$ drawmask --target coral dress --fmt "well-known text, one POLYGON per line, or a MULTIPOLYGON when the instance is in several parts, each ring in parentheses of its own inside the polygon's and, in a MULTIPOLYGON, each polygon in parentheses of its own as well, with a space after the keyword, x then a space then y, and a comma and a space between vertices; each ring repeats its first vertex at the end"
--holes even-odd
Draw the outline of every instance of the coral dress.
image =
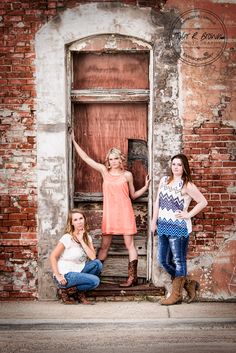
POLYGON ((137 233, 135 218, 131 200, 129 196, 129 188, 128 183, 123 173, 119 175, 113 175, 106 171, 104 176, 103 185, 103 209, 102 232, 105 235, 113 234, 122 235, 132 235, 137 233))

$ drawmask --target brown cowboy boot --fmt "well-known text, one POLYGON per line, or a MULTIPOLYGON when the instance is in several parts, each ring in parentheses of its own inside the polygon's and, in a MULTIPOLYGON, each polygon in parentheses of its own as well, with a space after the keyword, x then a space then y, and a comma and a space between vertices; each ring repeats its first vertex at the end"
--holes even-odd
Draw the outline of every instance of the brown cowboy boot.
POLYGON ((66 289, 64 288, 59 288, 57 291, 57 295, 59 299, 61 299, 64 304, 76 304, 76 302, 73 298, 69 297, 73 295, 77 292, 77 288, 75 287, 71 287, 66 289))
POLYGON ((120 283, 120 287, 129 287, 134 286, 138 284, 137 274, 137 270, 138 260, 134 260, 130 262, 129 261, 128 268, 128 278, 126 282, 120 283))
POLYGON ((182 293, 183 289, 186 279, 186 277, 177 277, 173 280, 172 287, 172 292, 170 296, 159 303, 162 305, 172 305, 182 303, 182 293))
POLYGON ((77 301, 78 299, 79 303, 86 305, 94 305, 94 303, 90 301, 89 302, 86 298, 86 296, 85 292, 78 292, 77 297, 77 301))
POLYGON ((185 289, 188 295, 189 299, 188 298, 187 303, 190 303, 194 301, 197 297, 197 292, 200 288, 200 284, 197 281, 193 280, 191 280, 188 276, 184 285, 184 289, 185 289))

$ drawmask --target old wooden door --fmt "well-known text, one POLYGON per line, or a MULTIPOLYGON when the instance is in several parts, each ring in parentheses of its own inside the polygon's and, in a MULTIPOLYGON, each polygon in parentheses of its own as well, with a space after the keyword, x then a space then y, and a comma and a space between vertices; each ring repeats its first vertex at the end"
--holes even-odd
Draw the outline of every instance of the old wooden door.
MULTIPOLYGON (((133 173, 135 189, 138 189, 144 185, 145 176, 148 172, 148 124, 149 84, 149 49, 143 44, 136 44, 135 40, 126 37, 111 35, 105 35, 91 38, 81 42, 74 43, 70 48, 71 85, 70 89, 71 103, 71 121, 74 127, 76 139, 83 149, 94 159, 99 162, 104 163, 106 154, 109 148, 115 146, 121 149, 127 156, 127 169, 133 173)), ((71 189, 73 205, 86 211, 89 221, 91 234, 97 247, 98 249, 101 239, 102 199, 102 179, 99 173, 84 163, 73 151, 73 180, 71 189)), ((135 241, 139 256, 138 275, 141 283, 146 281, 147 275, 148 207, 147 206, 148 196, 147 194, 133 203, 138 231, 135 241)), ((113 241, 106 261, 103 273, 103 280, 109 280, 113 281, 120 280, 127 276, 128 253, 123 243, 123 237, 119 235, 113 237, 113 241)))

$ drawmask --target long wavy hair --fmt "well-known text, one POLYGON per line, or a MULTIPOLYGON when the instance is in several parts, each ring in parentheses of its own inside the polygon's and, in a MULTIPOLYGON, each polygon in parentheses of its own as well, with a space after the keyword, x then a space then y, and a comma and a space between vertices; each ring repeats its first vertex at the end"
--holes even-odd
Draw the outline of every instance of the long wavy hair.
MULTIPOLYGON (((181 177, 184 183, 183 182, 183 187, 185 184, 186 186, 188 182, 192 182, 192 179, 191 172, 187 156, 181 153, 176 155, 171 158, 171 165, 174 159, 180 159, 182 163, 183 168, 183 172, 182 177, 181 177)), ((171 174, 168 180, 168 184, 172 181, 174 177, 172 171, 172 167, 171 169, 171 174)))
POLYGON ((105 167, 106 165, 107 169, 110 169, 111 167, 109 162, 109 158, 110 154, 113 154, 119 158, 120 158, 121 162, 121 169, 124 169, 125 168, 124 165, 126 161, 126 157, 125 156, 121 151, 120 149, 116 147, 111 147, 113 148, 110 148, 106 156, 105 161, 105 167))
POLYGON ((84 230, 83 239, 85 243, 89 246, 88 229, 89 231, 87 220, 85 214, 80 210, 76 208, 75 208, 71 210, 70 210, 68 214, 67 223, 66 222, 65 232, 70 234, 74 241, 78 243, 78 241, 75 237, 73 233, 74 231, 74 227, 72 223, 72 215, 78 213, 82 215, 84 219, 84 230))

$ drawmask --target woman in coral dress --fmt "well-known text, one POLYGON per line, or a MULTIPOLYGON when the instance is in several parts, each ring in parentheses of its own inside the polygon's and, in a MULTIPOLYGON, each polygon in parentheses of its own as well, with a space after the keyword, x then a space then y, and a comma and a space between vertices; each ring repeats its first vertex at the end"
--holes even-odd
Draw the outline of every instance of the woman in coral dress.
POLYGON ((147 191, 150 181, 150 180, 147 174, 145 184, 141 189, 135 191, 133 183, 133 178, 132 173, 124 169, 123 165, 125 158, 119 149, 113 147, 107 153, 105 165, 98 163, 88 156, 81 148, 75 140, 74 134, 72 130, 71 135, 73 144, 79 156, 90 166, 101 173, 103 180, 103 208, 102 231, 103 234, 101 247, 99 251, 98 257, 102 262, 106 259, 113 235, 123 235, 125 245, 129 254, 128 275, 128 279, 125 283, 121 283, 120 286, 125 287, 133 286, 137 284, 137 274, 138 256, 134 242, 134 235, 137 231, 134 213, 131 200, 139 197, 147 191))

